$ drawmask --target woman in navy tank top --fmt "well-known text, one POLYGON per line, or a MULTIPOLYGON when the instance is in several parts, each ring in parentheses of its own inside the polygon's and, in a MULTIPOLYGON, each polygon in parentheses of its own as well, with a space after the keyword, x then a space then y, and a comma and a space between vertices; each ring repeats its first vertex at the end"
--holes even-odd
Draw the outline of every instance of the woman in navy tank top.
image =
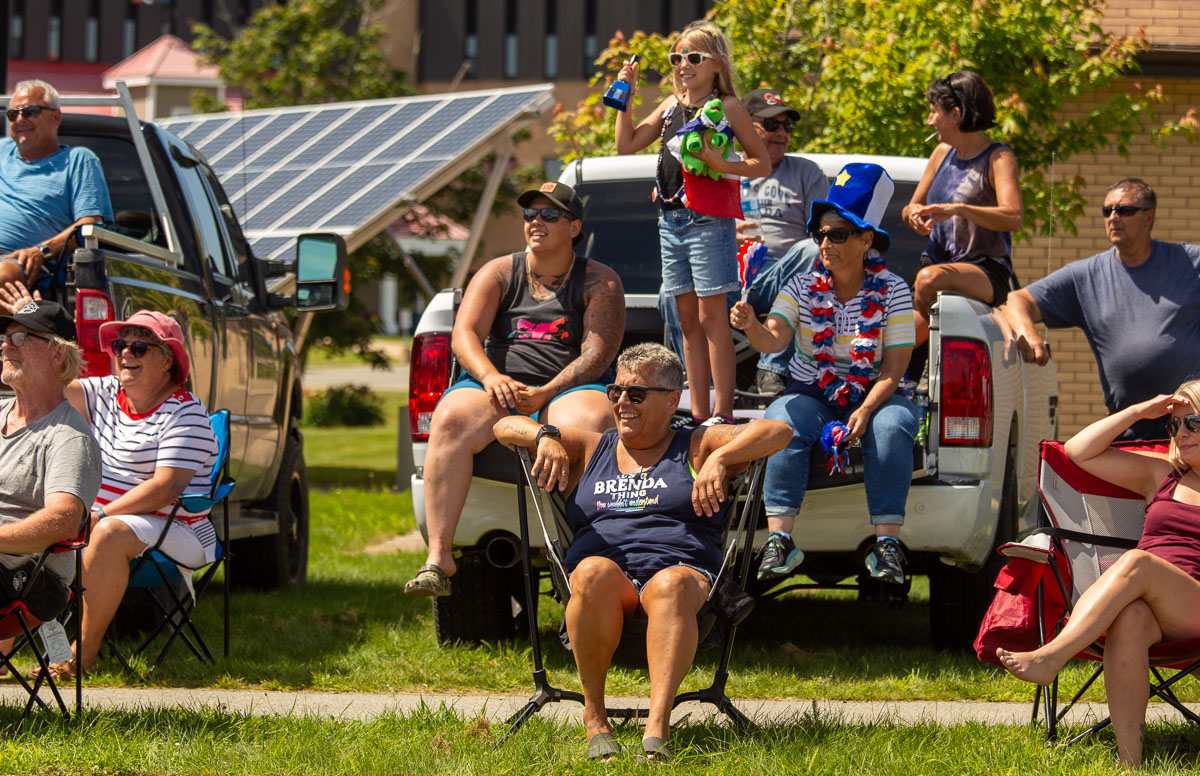
POLYGON ((679 401, 685 371, 679 357, 660 344, 645 343, 629 348, 618 357, 616 380, 607 390, 617 431, 602 434, 582 429, 543 427, 528 417, 501 418, 493 429, 502 444, 537 449, 532 472, 541 486, 568 493, 566 515, 575 535, 565 558, 572 593, 564 617, 582 685, 588 758, 611 758, 621 751, 605 712, 605 680, 626 616, 644 615, 651 694, 641 748, 652 759, 667 759, 670 714, 675 694, 695 655, 698 639, 697 618, 721 564, 720 520, 726 506, 728 477, 752 461, 783 449, 792 435, 786 423, 767 420, 673 431, 669 425, 679 401))
POLYGON ((991 140, 985 131, 995 126, 995 105, 990 89, 978 74, 965 70, 934 81, 927 88, 928 122, 939 140, 909 204, 901 211, 904 222, 917 233, 931 238, 921 258, 922 266, 913 283, 917 346, 928 339, 928 314, 939 290, 959 292, 995 306, 1003 304, 1008 292, 1017 286, 1011 260, 1011 234, 1022 226, 1022 205, 1016 158, 1009 147, 991 140))
POLYGON ((1064 445, 1068 456, 1085 471, 1121 487, 1140 493, 1148 502, 1143 533, 1137 549, 1126 552, 1081 595, 1066 626, 1051 642, 1034 652, 1011 653, 999 648, 996 655, 1015 676, 1046 686, 1066 662, 1101 635, 1105 634, 1104 671, 1110 713, 1121 763, 1136 768, 1142 760, 1142 731, 1149 692, 1147 650, 1157 642, 1200 639, 1200 510, 1200 380, 1186 382, 1172 395, 1163 395, 1105 417, 1081 431, 1064 445), (1115 438, 1135 421, 1164 416, 1171 439, 1167 456, 1111 448, 1115 438))

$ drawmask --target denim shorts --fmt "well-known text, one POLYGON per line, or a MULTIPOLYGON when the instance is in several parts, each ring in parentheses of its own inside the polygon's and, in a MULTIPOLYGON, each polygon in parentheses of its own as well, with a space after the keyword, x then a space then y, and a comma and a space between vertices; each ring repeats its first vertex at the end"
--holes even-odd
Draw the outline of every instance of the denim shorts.
MULTIPOLYGON (((674 566, 664 568, 685 567, 697 571, 707 579, 711 587, 715 585, 716 575, 710 571, 693 564, 687 563, 679 563, 674 566)), ((640 579, 632 575, 629 571, 622 569, 623 572, 629 580, 640 597, 643 589, 653 576, 644 579, 640 579)))
POLYGON ((660 211, 659 230, 662 264, 662 291, 670 297, 693 291, 701 298, 739 290, 735 223, 733 219, 699 214, 687 208, 660 211))
MULTIPOLYGON (((528 416, 535 420, 552 404, 560 398, 576 391, 587 390, 593 390, 603 392, 607 398, 607 384, 595 383, 590 383, 569 388, 554 396, 543 408, 533 415, 528 416)), ((452 391, 463 388, 469 388, 481 390, 485 390, 481 382, 468 373, 463 372, 462 376, 442 394, 442 399, 452 391)), ((517 414, 515 410, 510 410, 511 414, 517 414)), ((530 387, 541 387, 534 385, 530 387)))

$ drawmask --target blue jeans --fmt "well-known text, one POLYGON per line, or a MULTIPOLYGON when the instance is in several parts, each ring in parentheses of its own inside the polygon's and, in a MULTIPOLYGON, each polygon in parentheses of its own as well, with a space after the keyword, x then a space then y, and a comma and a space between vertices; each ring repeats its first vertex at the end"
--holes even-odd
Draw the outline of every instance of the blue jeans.
MULTIPOLYGON (((819 254, 814 242, 809 238, 794 244, 782 258, 768 258, 753 281, 747 299, 760 317, 768 314, 784 283, 796 274, 811 271, 819 254)), ((683 355, 682 337, 674 296, 665 294, 660 287, 658 307, 667 329, 670 346, 682 359, 683 355)), ((757 368, 787 376, 789 363, 794 353, 794 343, 790 342, 780 353, 762 354, 757 368)), ((740 290, 731 292, 726 296, 729 308, 740 299, 740 290)))
MULTIPOLYGON (((903 524, 907 495, 912 477, 912 450, 918 423, 916 410, 908 400, 897 394, 893 395, 871 415, 861 442, 864 453, 864 480, 871 524, 903 524)), ((855 407, 835 410, 825 401, 803 393, 785 393, 767 408, 765 418, 787 422, 793 429, 793 436, 787 447, 768 459, 764 485, 764 497, 767 516, 796 515, 802 503, 808 482, 810 454, 816 446, 818 456, 826 456, 818 442, 825 425, 832 420, 845 421, 855 407)), ((787 389, 793 390, 796 384, 792 382, 787 389)))

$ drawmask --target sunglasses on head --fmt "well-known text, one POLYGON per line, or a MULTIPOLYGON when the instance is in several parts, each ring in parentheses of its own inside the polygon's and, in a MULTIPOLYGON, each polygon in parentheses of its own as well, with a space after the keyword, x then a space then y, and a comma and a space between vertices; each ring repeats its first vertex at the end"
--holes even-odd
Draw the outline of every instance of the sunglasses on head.
POLYGON ((21 118, 35 118, 44 111, 53 110, 45 106, 32 105, 14 109, 7 109, 6 114, 8 121, 14 122, 21 118))
POLYGON ((781 127, 790 135, 795 128, 796 124, 795 120, 788 118, 782 120, 774 118, 765 118, 759 120, 759 125, 768 133, 774 132, 781 127))
POLYGON ((19 348, 23 346, 28 338, 31 337, 47 342, 52 342, 51 338, 46 336, 27 331, 18 331, 10 334, 4 333, 0 333, 0 345, 8 344, 15 348, 19 348))
POLYGON ((864 231, 860 229, 836 228, 832 228, 811 232, 810 235, 819 247, 826 238, 833 244, 844 244, 853 233, 855 235, 860 234, 864 231))
POLYGON ((524 208, 522 214, 524 222, 531 223, 540 215, 543 221, 547 223, 554 223, 561 217, 573 218, 570 214, 560 209, 551 207, 546 207, 542 208, 524 208))
POLYGON ((1132 216, 1141 211, 1149 210, 1145 207, 1129 205, 1122 205, 1110 206, 1106 205, 1101 208, 1102 215, 1106 219, 1110 217, 1114 212, 1123 218, 1132 216))
POLYGON ((127 348, 132 356, 136 358, 143 358, 150 349, 158 347, 154 344, 139 340, 127 341, 123 339, 115 339, 110 342, 110 348, 114 355, 119 357, 127 348))
POLYGON ((1185 426, 1189 432, 1195 434, 1200 433, 1200 415, 1194 414, 1189 414, 1181 418, 1176 416, 1171 416, 1167 418, 1167 426, 1170 436, 1173 437, 1177 435, 1181 427, 1185 426))
POLYGON ((659 392, 671 392, 672 389, 657 387, 634 385, 623 385, 614 383, 607 385, 607 396, 611 403, 617 403, 620 399, 623 392, 627 394, 630 402, 633 404, 641 404, 646 399, 647 393, 652 391, 659 392))
POLYGON ((692 66, 698 66, 705 60, 714 56, 707 53, 696 51, 691 51, 684 53, 673 52, 668 55, 669 64, 673 67, 680 67, 683 63, 685 59, 692 66))

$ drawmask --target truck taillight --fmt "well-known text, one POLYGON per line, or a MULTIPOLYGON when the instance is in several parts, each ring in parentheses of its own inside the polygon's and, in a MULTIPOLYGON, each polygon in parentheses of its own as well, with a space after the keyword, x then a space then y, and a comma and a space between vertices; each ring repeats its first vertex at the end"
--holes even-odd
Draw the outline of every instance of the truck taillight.
POLYGON ((450 336, 446 334, 424 334, 415 337, 411 348, 409 399, 410 425, 412 442, 428 441, 434 408, 449 385, 451 369, 451 357, 450 336))
POLYGON ((97 377, 111 374, 111 357, 100 348, 99 331, 101 325, 114 319, 112 302, 106 294, 100 291, 82 288, 77 290, 76 301, 76 320, 78 343, 83 352, 84 364, 84 376, 97 377))
POLYGON ((947 445, 989 446, 992 440, 993 410, 992 379, 989 354, 986 343, 974 340, 944 339, 942 343, 942 377, 940 401, 941 426, 940 444, 947 445))

